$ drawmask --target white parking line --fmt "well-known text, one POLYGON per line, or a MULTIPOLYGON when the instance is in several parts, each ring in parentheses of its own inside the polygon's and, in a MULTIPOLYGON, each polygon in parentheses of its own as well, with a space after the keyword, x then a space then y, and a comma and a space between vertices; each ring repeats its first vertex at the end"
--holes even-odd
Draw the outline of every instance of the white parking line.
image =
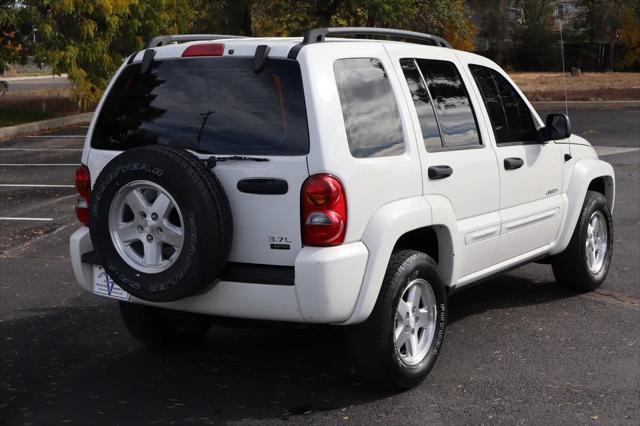
POLYGON ((54 219, 52 218, 38 218, 18 217, 0 217, 0 220, 15 221, 51 221, 54 219))
POLYGON ((24 187, 45 188, 73 188, 76 186, 72 185, 66 185, 46 184, 0 184, 0 187, 24 187))
POLYGON ((81 151, 84 149, 82 148, 0 148, 0 151, 81 151))
POLYGON ((621 147, 599 146, 593 146, 599 156, 604 156, 611 155, 628 153, 638 151, 640 150, 640 148, 634 147, 621 147))
POLYGON ((78 163, 22 163, 14 164, 0 163, 0 166, 7 167, 19 167, 44 166, 48 167, 53 166, 80 166, 80 164, 78 163))
POLYGON ((27 138, 84 138, 87 136, 85 135, 29 135, 31 136, 27 136, 27 138))

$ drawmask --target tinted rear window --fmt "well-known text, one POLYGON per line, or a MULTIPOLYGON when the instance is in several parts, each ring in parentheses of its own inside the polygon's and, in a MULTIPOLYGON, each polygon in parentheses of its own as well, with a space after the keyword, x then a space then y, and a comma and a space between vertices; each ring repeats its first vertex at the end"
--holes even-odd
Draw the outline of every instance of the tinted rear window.
POLYGON ((350 150, 352 155, 357 158, 378 157, 399 155, 404 152, 404 138, 398 109, 393 91, 386 72, 382 64, 379 60, 371 58, 338 59, 334 64, 334 68, 350 150))
POLYGON ((129 65, 118 78, 108 96, 102 109, 93 134, 92 146, 96 148, 121 150, 142 145, 157 144, 191 149, 195 151, 217 154, 280 155, 306 155, 309 151, 307 118, 301 77, 299 67, 296 61, 269 59, 261 73, 253 73, 253 58, 226 58, 197 58, 156 61, 146 73, 140 73, 140 64, 129 65))

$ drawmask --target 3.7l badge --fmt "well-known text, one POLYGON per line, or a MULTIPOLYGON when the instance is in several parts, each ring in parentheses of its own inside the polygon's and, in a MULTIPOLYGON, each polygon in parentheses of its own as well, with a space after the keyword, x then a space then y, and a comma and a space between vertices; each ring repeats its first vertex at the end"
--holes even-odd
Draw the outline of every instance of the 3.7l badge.
POLYGON ((287 238, 289 237, 277 236, 269 236, 268 241, 270 245, 270 249, 275 250, 290 250, 291 248, 291 241, 287 238))

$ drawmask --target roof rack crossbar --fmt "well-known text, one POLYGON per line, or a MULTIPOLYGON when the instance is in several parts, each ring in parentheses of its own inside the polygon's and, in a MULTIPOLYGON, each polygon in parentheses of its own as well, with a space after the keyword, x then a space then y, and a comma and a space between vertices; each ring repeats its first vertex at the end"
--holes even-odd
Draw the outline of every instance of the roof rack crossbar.
POLYGON ((180 35, 167 35, 157 36, 148 41, 145 48, 152 48, 174 43, 181 43, 194 41, 217 40, 222 39, 247 38, 244 36, 216 34, 184 34, 180 35))
POLYGON ((361 36, 384 37, 399 39, 405 39, 417 41, 421 44, 435 45, 440 47, 453 48, 444 38, 434 35, 410 31, 385 28, 365 27, 331 27, 329 28, 316 28, 309 31, 304 34, 303 44, 311 44, 325 41, 325 37, 348 36, 361 36))

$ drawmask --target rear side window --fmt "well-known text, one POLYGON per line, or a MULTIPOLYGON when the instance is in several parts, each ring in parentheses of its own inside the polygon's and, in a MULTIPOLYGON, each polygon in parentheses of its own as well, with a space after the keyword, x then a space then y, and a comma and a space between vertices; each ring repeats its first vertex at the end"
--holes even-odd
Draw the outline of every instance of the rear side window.
POLYGON ((93 134, 92 146, 101 149, 122 150, 141 145, 158 144, 215 154, 274 155, 306 155, 309 151, 307 117, 300 70, 296 61, 269 59, 261 73, 253 73, 253 58, 224 58, 197 58, 156 61, 146 73, 140 73, 140 64, 129 65, 118 78, 104 103, 93 134))
POLYGON ((339 59, 334 64, 334 70, 351 154, 358 158, 390 156, 402 154, 405 148, 401 122, 396 100, 386 72, 379 60, 371 58, 339 59))
POLYGON ((463 83, 456 66, 452 62, 435 60, 416 59, 419 68, 426 81, 436 111, 445 148, 472 147, 482 145, 475 116, 468 93, 463 83))
POLYGON ((537 131, 530 111, 526 104, 510 83, 499 73, 489 68, 477 65, 469 65, 470 70, 479 88, 489 115, 495 137, 498 144, 517 142, 537 141, 537 131))
POLYGON ((415 108, 418 116, 426 150, 442 149, 442 142, 436 117, 428 90, 417 67, 414 59, 405 58, 400 61, 401 66, 410 91, 415 108))

